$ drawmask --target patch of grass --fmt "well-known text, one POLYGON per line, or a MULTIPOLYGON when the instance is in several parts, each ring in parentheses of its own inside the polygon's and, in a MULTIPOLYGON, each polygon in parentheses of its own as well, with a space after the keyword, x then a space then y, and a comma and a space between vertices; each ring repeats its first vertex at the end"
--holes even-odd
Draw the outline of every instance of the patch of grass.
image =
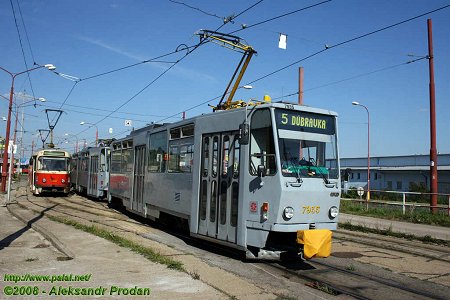
POLYGON ((186 272, 181 262, 172 259, 154 251, 152 248, 146 247, 127 239, 95 226, 91 225, 89 226, 81 224, 75 221, 53 216, 48 216, 51 220, 59 222, 64 224, 69 225, 75 228, 92 234, 105 239, 112 242, 121 247, 127 248, 143 256, 149 260, 153 262, 159 263, 165 265, 170 269, 186 272))
POLYGON ((189 273, 191 277, 195 280, 199 280, 200 279, 200 275, 195 271, 189 273))
POLYGON ((407 239, 408 240, 414 240, 421 241, 425 243, 429 243, 441 245, 446 246, 450 246, 450 241, 443 240, 434 238, 428 235, 421 237, 409 234, 402 233, 398 232, 393 232, 390 228, 385 230, 376 228, 371 228, 360 225, 354 225, 349 222, 344 223, 340 223, 339 228, 348 230, 352 231, 356 231, 366 233, 370 233, 407 239))
MULTIPOLYGON (((442 212, 435 214, 431 214, 430 212, 421 210, 406 211, 404 216, 401 207, 370 207, 369 205, 369 210, 366 211, 366 203, 355 203, 352 201, 341 201, 340 212, 345 213, 366 216, 368 216, 393 220, 405 221, 413 223, 435 225, 439 226, 450 227, 450 217, 442 212)), ((371 205, 376 205, 375 203, 371 203, 371 205)))
POLYGON ((316 281, 308 283, 306 285, 321 291, 334 296, 339 295, 340 293, 328 285, 324 283, 316 281))
POLYGON ((352 265, 350 265, 346 267, 346 270, 350 271, 354 271, 357 269, 352 265))

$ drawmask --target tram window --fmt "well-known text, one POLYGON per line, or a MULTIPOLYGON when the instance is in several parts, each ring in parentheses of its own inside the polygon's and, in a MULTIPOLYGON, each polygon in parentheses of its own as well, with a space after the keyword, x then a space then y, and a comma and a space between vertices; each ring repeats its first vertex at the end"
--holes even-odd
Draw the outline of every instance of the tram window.
POLYGON ((178 169, 179 163, 179 149, 177 145, 175 145, 169 147, 169 155, 168 172, 179 172, 179 167, 178 169))
POLYGON ((210 207, 210 222, 215 222, 216 220, 216 207, 217 189, 217 181, 215 180, 214 179, 211 183, 211 188, 210 207))
POLYGON ((187 173, 191 173, 192 171, 193 157, 193 145, 183 145, 180 147, 179 170, 180 172, 187 173))
POLYGON ((111 152, 111 172, 121 173, 121 152, 120 150, 116 150, 111 152))
POLYGON ((234 227, 238 226, 237 225, 238 211, 238 201, 239 189, 239 185, 237 182, 233 182, 232 187, 232 191, 231 208, 230 225, 234 227))
POLYGON ((207 182, 208 181, 204 180, 202 182, 202 190, 200 208, 200 219, 202 220, 206 220, 207 199, 207 191, 208 189, 207 182))
POLYGON ((231 167, 229 163, 229 150, 230 146, 229 136, 225 136, 223 137, 222 148, 222 176, 225 177, 226 177, 229 171, 228 170, 229 167, 231 167))
POLYGON ((210 138, 209 137, 205 137, 203 140, 203 151, 202 156, 203 154, 202 161, 202 165, 203 175, 204 177, 208 176, 209 164, 209 142, 210 138))
POLYGON ((88 169, 88 159, 84 156, 82 156, 81 159, 81 163, 80 170, 86 172, 88 169))
POLYGON ((174 129, 170 129, 170 137, 171 141, 173 139, 179 139, 181 137, 181 133, 180 128, 172 128, 174 129))
POLYGON ((182 137, 184 138, 186 137, 190 137, 194 136, 194 125, 187 125, 189 126, 185 126, 181 128, 182 133, 182 137))
POLYGON ((50 157, 52 158, 46 157, 41 157, 37 160, 39 161, 38 170, 51 171, 67 171, 68 169, 68 165, 69 161, 68 158, 60 158, 50 157))
POLYGON ((133 167, 133 149, 123 149, 122 152, 122 172, 131 172, 133 167))
POLYGON ((233 165, 233 176, 234 178, 238 178, 239 176, 239 161, 240 147, 239 140, 238 136, 235 136, 234 139, 234 146, 233 165))
POLYGON ((165 172, 166 168, 165 160, 166 156, 167 138, 167 134, 165 130, 161 132, 155 133, 150 135, 149 157, 148 162, 148 168, 149 172, 165 172))
POLYGON ((221 182, 220 191, 220 205, 219 209, 220 215, 220 223, 221 225, 225 225, 226 223, 227 211, 227 181, 223 181, 221 182))
POLYGON ((260 165, 264 165, 266 172, 266 176, 274 175, 276 171, 275 154, 275 150, 272 126, 271 117, 269 109, 262 109, 257 111, 252 115, 251 126, 250 161, 250 174, 256 176, 258 167, 260 165))
POLYGON ((213 148, 212 167, 212 176, 215 177, 217 176, 218 170, 218 149, 218 138, 216 135, 213 139, 213 148))

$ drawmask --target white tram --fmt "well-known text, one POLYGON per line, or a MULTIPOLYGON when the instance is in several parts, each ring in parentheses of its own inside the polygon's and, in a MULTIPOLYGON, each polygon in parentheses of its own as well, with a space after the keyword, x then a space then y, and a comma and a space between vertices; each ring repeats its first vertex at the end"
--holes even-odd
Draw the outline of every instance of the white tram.
POLYGON ((277 259, 289 254, 302 255, 306 258, 317 256, 327 257, 330 253, 331 231, 337 227, 340 198, 340 181, 336 113, 325 110, 285 103, 267 103, 259 105, 214 112, 171 124, 153 125, 133 131, 127 137, 113 142, 111 148, 110 186, 108 196, 110 202, 118 200, 130 211, 151 219, 156 219, 166 216, 174 216, 189 223, 190 235, 246 251, 248 258, 277 259))
POLYGON ((106 146, 101 146, 97 147, 88 147, 72 155, 70 176, 73 189, 79 193, 85 194, 88 196, 102 199, 107 197, 109 182, 109 164, 110 148, 106 146))

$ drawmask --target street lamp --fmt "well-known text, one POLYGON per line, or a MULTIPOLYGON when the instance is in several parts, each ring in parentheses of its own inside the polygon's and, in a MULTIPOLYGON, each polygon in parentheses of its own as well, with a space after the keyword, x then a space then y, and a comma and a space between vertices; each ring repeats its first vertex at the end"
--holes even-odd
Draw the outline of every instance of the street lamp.
POLYGON ((0 69, 4 71, 10 75, 12 80, 10 91, 10 95, 8 113, 6 128, 5 143, 5 150, 3 156, 2 175, 2 179, 0 187, 0 192, 5 192, 6 184, 6 180, 7 174, 5 166, 8 164, 8 152, 7 150, 9 146, 9 140, 11 120, 11 115, 13 99, 14 89, 14 81, 17 76, 37 69, 44 68, 44 67, 52 71, 57 68, 51 64, 47 64, 43 66, 38 66, 15 74, 1 67, 0 69))
POLYGON ((65 136, 74 136, 76 139, 76 143, 75 152, 78 152, 78 136, 74 134, 65 133, 65 136))
POLYGON ((359 102, 354 101, 353 103, 352 101, 352 105, 359 106, 363 107, 367 112, 368 123, 367 124, 367 138, 368 136, 367 143, 367 196, 366 198, 368 202, 370 199, 370 116, 368 108, 364 105, 359 103, 359 102))
POLYGON ((95 126, 96 130, 96 135, 95 146, 99 145, 98 144, 98 128, 96 124, 86 122, 82 121, 81 120, 80 125, 88 125, 95 126))

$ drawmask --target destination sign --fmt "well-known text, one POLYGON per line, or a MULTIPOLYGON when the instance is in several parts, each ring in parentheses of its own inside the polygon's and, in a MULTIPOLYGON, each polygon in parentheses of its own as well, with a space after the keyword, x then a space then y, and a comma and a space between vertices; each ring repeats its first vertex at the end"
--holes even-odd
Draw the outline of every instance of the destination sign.
POLYGON ((287 130, 298 131, 331 135, 335 133, 335 127, 334 116, 311 113, 307 112, 286 110, 284 109, 275 109, 275 116, 278 129, 283 129, 287 130))
POLYGON ((44 156, 60 156, 64 157, 65 156, 65 152, 63 151, 44 151, 44 156))

